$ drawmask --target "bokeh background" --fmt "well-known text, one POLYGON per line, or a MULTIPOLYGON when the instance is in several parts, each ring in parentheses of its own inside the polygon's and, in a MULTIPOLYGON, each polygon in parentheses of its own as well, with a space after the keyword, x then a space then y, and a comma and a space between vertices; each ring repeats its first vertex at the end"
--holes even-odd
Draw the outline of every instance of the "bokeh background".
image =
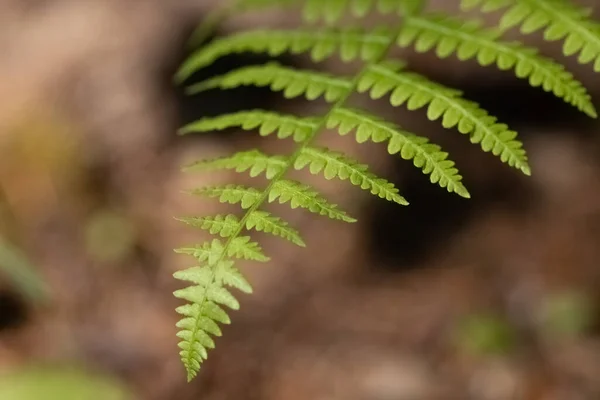
MULTIPOLYGON (((0 400, 60 399, 95 400, 246 399, 269 400, 425 400, 448 399, 499 400, 594 400, 600 398, 599 284, 600 278, 600 139, 597 122, 508 73, 452 60, 441 62, 431 55, 397 51, 415 70, 461 90, 519 132, 529 152, 533 175, 527 179, 469 143, 466 137, 426 120, 423 112, 410 112, 359 97, 354 102, 442 145, 456 162, 473 197, 468 201, 434 186, 407 162, 387 155, 385 146, 361 144, 327 131, 320 143, 352 154, 398 185, 412 205, 403 208, 369 196, 351 185, 301 175, 360 221, 346 225, 282 207, 274 209, 304 233, 307 250, 262 235, 259 240, 273 261, 265 265, 241 265, 256 290, 252 296, 240 295, 242 304, 196 380, 188 385, 178 358, 175 331, 177 301, 171 294, 180 286, 171 273, 194 262, 171 249, 206 240, 206 235, 175 221, 174 217, 230 212, 236 209, 183 194, 186 189, 217 183, 249 183, 245 176, 226 173, 192 174, 179 171, 188 162, 254 147, 273 152, 288 152, 290 143, 235 131, 184 137, 176 135, 178 126, 203 116, 257 107, 304 114, 319 113, 322 104, 286 100, 258 88, 209 93, 190 98, 171 82, 174 71, 189 52, 189 35, 221 0, 0 0, 0 400)), ((274 12, 238 16, 217 26, 216 37, 243 29, 272 26, 291 27, 298 23, 298 13, 274 12)), ((561 56, 560 44, 543 44, 539 34, 523 39, 562 62, 600 99, 600 75, 561 56)), ((265 59, 243 54, 226 58, 193 78, 197 80, 265 59)), ((335 59, 312 67, 344 74, 352 68, 335 59)), ((431 8, 456 12, 455 1, 433 0, 431 8)), ((300 67, 309 65, 304 57, 288 57, 280 61, 300 67)))

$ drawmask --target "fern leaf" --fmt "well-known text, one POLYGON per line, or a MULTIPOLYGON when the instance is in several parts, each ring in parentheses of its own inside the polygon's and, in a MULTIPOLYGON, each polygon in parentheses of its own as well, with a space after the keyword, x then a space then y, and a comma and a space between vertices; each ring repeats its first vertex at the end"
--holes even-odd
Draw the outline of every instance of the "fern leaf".
MULTIPOLYGON (((248 230, 253 229, 274 235, 285 239, 302 247, 306 247, 298 232, 292 228, 284 221, 276 217, 265 211, 253 211, 247 216, 245 225, 248 230)), ((177 219, 191 226, 209 231, 212 234, 218 234, 222 237, 229 237, 239 229, 240 220, 234 215, 218 215, 214 216, 196 217, 185 217, 177 219)))
POLYGON ((266 262, 270 260, 270 258, 264 255, 260 246, 257 242, 253 242, 249 236, 241 236, 233 239, 230 244, 228 251, 228 256, 242 259, 255 261, 262 262, 266 262))
POLYGON ((249 187, 242 186, 242 185, 229 184, 224 186, 208 186, 192 190, 190 193, 196 195, 204 196, 212 198, 218 198, 220 202, 224 203, 235 204, 240 203, 243 209, 248 209, 261 197, 261 193, 259 190, 249 187))
POLYGON ((251 151, 238 152, 231 156, 198 161, 184 168, 184 171, 202 171, 222 169, 234 170, 237 172, 243 172, 249 170, 250 177, 255 177, 264 172, 267 179, 271 179, 276 175, 283 170, 286 165, 286 158, 282 156, 269 156, 257 150, 249 150, 251 151))
POLYGON ((516 132, 509 130, 507 126, 496 122, 496 118, 491 116, 475 103, 462 98, 460 91, 443 86, 415 73, 405 72, 398 72, 405 66, 401 63, 387 62, 371 66, 361 79, 357 91, 362 92, 369 92, 372 99, 380 98, 390 91, 390 103, 396 107, 406 102, 408 110, 414 110, 427 106, 427 115, 430 120, 436 120, 442 117, 442 124, 446 129, 456 126, 460 133, 470 134, 471 143, 479 143, 484 151, 491 152, 503 161, 529 175, 530 169, 522 143, 516 140, 516 132))
POLYGON ((463 0, 462 5, 463 9, 467 10, 480 5, 484 12, 495 11, 503 8, 510 7, 504 12, 499 25, 501 29, 508 29, 519 25, 521 33, 527 34, 544 29, 544 40, 553 41, 563 40, 563 53, 568 56, 578 53, 578 62, 582 64, 594 63, 593 68, 595 72, 600 72, 600 24, 591 19, 591 10, 580 6, 570 0, 481 0, 463 0))
POLYGON ((190 217, 176 218, 176 219, 189 225, 195 227, 206 230, 212 234, 217 234, 223 237, 229 237, 235 233, 239 228, 239 221, 237 217, 233 215, 223 215, 219 214, 214 216, 196 217, 190 217))
POLYGON ((349 180, 354 185, 369 191, 373 194, 390 201, 403 205, 408 205, 408 203, 403 197, 398 194, 398 190, 392 183, 369 172, 367 165, 361 164, 357 161, 346 156, 342 153, 332 151, 326 148, 316 148, 308 147, 303 149, 295 161, 294 167, 299 170, 307 166, 312 174, 316 174, 323 172, 325 178, 329 180, 337 177, 342 180, 349 180))
POLYGON ((362 29, 357 28, 343 29, 308 30, 257 30, 244 32, 218 39, 201 48, 188 58, 176 74, 177 81, 183 81, 200 69, 213 64, 217 59, 230 54, 246 52, 259 53, 267 53, 271 56, 278 56, 286 52, 293 54, 299 54, 309 52, 313 61, 319 62, 339 52, 342 60, 346 62, 359 58, 365 61, 370 61, 388 45, 390 33, 389 27, 379 27, 366 32, 362 29))
POLYGON ((244 67, 234 70, 224 75, 212 78, 189 87, 190 94, 216 88, 227 89, 251 85, 261 87, 268 86, 274 91, 283 91, 283 96, 289 99, 304 95, 309 100, 313 100, 321 96, 328 102, 333 102, 338 100, 352 88, 352 82, 346 79, 336 77, 330 74, 307 70, 299 70, 281 65, 275 62, 271 62, 264 65, 244 67))
POLYGON ((181 254, 186 254, 195 257, 198 261, 203 262, 208 261, 211 265, 216 263, 223 255, 223 245, 220 240, 214 239, 210 242, 206 242, 202 244, 191 247, 186 247, 175 249, 175 252, 181 254))
POLYGON ((277 137, 283 139, 293 136, 293 140, 297 142, 301 142, 305 140, 317 126, 319 120, 315 118, 304 118, 260 110, 252 110, 226 114, 215 117, 207 117, 191 123, 187 125, 180 130, 180 134, 187 134, 197 132, 208 132, 216 130, 221 130, 233 127, 239 127, 244 130, 253 130, 259 127, 259 134, 262 136, 267 136, 277 131, 277 137))
POLYGON ((337 108, 326 123, 328 128, 338 128, 339 134, 344 135, 356 129, 356 140, 360 143, 370 140, 377 143, 379 142, 388 141, 387 147, 389 154, 399 154, 404 160, 412 160, 413 164, 429 176, 432 183, 436 183, 450 192, 454 192, 467 199, 471 196, 462 183, 462 178, 453 161, 447 159, 449 154, 442 151, 438 145, 430 143, 428 139, 405 131, 399 127, 374 116, 358 110, 345 108, 337 108))
POLYGON ((308 185, 295 181, 283 179, 275 182, 268 196, 268 201, 273 202, 277 200, 281 204, 289 202, 292 209, 300 207, 317 214, 326 216, 332 219, 336 219, 348 222, 356 222, 356 219, 349 216, 336 205, 329 202, 308 185))
POLYGON ((502 35, 500 30, 482 29, 479 21, 464 21, 439 15, 434 15, 425 17, 411 17, 406 23, 405 27, 399 36, 398 43, 401 47, 406 47, 414 43, 415 50, 422 52, 428 51, 434 48, 438 57, 443 58, 455 53, 461 61, 475 58, 480 65, 485 66, 496 64, 499 69, 503 70, 514 69, 515 75, 519 78, 528 80, 532 87, 542 87, 545 91, 550 92, 594 118, 598 115, 584 86, 578 81, 560 64, 546 57, 541 56, 537 49, 524 46, 517 42, 508 43, 497 40, 502 35))
POLYGON ((234 262, 229 261, 223 263, 222 267, 217 270, 215 276, 215 280, 221 283, 235 288, 247 294, 251 294, 253 290, 250 284, 238 269, 234 266, 234 262))
POLYGON ((401 15, 412 14, 420 10, 424 3, 423 0, 307 0, 303 12, 304 20, 309 23, 315 23, 322 19, 328 24, 332 24, 338 21, 344 14, 345 10, 349 9, 353 16, 359 18, 364 18, 375 6, 380 13, 385 14, 395 12, 401 15))
POLYGON ((256 211, 256 210, 248 215, 246 222, 246 229, 253 229, 281 237, 301 247, 305 247, 305 244, 297 231, 289 226, 286 222, 279 218, 271 215, 271 214, 265 211, 256 211))

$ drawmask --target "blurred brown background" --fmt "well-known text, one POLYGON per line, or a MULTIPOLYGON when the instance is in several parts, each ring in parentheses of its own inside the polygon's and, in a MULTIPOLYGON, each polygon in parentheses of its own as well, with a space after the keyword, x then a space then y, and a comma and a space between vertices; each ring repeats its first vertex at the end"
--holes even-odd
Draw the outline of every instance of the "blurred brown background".
MULTIPOLYGON (((600 138, 597 124, 559 100, 496 69, 404 52, 413 69, 461 90, 519 132, 530 154, 533 176, 528 179, 484 153, 457 132, 427 121, 423 112, 411 113, 359 97, 357 103, 441 144, 456 162, 473 197, 467 201, 433 185, 407 162, 386 155, 385 146, 359 144, 328 131, 321 143, 353 154, 398 185, 412 205, 403 208, 369 196, 351 185, 301 175, 360 220, 349 226, 282 207, 275 209, 302 232, 309 248, 300 249, 274 238, 259 236, 272 261, 266 265, 242 265, 256 291, 253 296, 239 296, 243 304, 195 381, 188 385, 177 355, 173 290, 180 287, 171 273, 194 262, 171 249, 205 240, 206 236, 175 221, 174 216, 215 214, 236 209, 184 195, 181 190, 217 183, 248 182, 246 177, 227 173, 183 174, 179 168, 193 160, 217 156, 256 146, 285 153, 290 143, 264 139, 251 132, 224 132, 191 137, 176 136, 178 126, 203 116, 257 107, 289 112, 318 113, 320 104, 287 101, 265 90, 243 89, 188 98, 171 81, 172 75, 189 50, 186 43, 194 27, 220 2, 201 0, 0 0, 0 264, 0 372, 5 374, 40 365, 50 368, 67 365, 123 383, 137 400, 189 399, 500 400, 594 400, 600 398, 599 286, 600 280, 600 138)), ((237 17, 221 25, 215 35, 261 26, 292 26, 295 15, 271 13, 237 17)), ((600 99, 599 75, 561 56, 559 44, 542 44, 538 34, 525 39, 561 61, 600 99)), ((195 80, 265 59, 241 54, 220 61, 195 80)), ((341 72, 348 70, 336 58, 317 67, 341 72)), ((305 67, 306 59, 287 57, 283 62, 305 67)), ((431 7, 452 10, 451 2, 438 0, 431 7)))

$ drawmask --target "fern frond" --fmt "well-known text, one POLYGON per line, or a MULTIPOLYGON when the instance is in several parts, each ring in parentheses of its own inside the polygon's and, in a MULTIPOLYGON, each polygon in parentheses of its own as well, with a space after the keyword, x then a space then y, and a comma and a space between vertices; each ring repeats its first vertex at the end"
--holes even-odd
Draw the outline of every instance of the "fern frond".
POLYGON ((408 205, 408 203, 403 197, 398 194, 398 189, 390 182, 373 174, 368 170, 368 166, 346 156, 342 153, 332 151, 326 148, 315 148, 307 147, 302 150, 294 165, 295 169, 301 169, 307 166, 312 174, 316 174, 323 172, 325 178, 329 180, 337 177, 342 180, 349 179, 352 184, 361 188, 369 191, 373 194, 390 201, 403 205, 408 205))
POLYGON ((283 156, 269 156, 257 150, 251 150, 236 153, 228 157, 221 157, 213 159, 198 161, 184 168, 184 171, 200 171, 224 169, 233 170, 237 172, 242 172, 249 170, 250 177, 255 177, 264 172, 267 179, 271 179, 285 168, 287 159, 283 156))
POLYGON ((260 198, 261 194, 259 190, 249 187, 242 186, 242 185, 229 184, 224 186, 209 186, 196 189, 190 191, 191 194, 209 197, 212 198, 218 198, 220 202, 224 203, 235 204, 240 203, 242 209, 248 209, 260 198))
POLYGON ((236 87, 253 85, 259 87, 269 86, 272 91, 283 91, 283 96, 289 99, 304 95, 309 100, 314 100, 322 96, 328 102, 335 102, 344 96, 348 90, 352 88, 352 82, 346 79, 337 77, 333 75, 309 70, 300 70, 289 67, 285 67, 276 62, 271 62, 261 66, 243 67, 232 71, 224 75, 212 78, 189 87, 189 93, 195 93, 217 88, 224 89, 231 89, 236 87))
POLYGON ((544 40, 553 41, 563 40, 563 55, 570 56, 578 53, 578 62, 582 64, 594 63, 593 68, 595 72, 600 72, 600 23, 591 20, 591 10, 580 6, 570 0, 462 0, 462 8, 467 10, 480 5, 483 12, 495 11, 503 8, 510 7, 503 14, 499 25, 501 29, 509 29, 519 24, 521 33, 528 34, 544 28, 544 40))
MULTIPOLYGON (((178 307, 175 311, 184 317, 175 325, 180 329, 176 334, 181 340, 178 345, 181 349, 180 354, 185 367, 188 371, 188 381, 192 379, 200 368, 200 363, 208 357, 207 350, 215 347, 214 341, 209 335, 220 337, 222 333, 217 323, 230 324, 230 319, 227 313, 221 306, 225 306, 234 310, 239 309, 239 301, 222 285, 228 285, 246 293, 252 293, 251 286, 238 270, 234 266, 234 262, 229 260, 218 261, 214 269, 208 266, 198 266, 176 272, 173 276, 177 279, 193 283, 194 285, 175 291, 174 296, 178 298, 187 300, 191 303, 178 307)), ((214 241, 208 245, 222 251, 223 247, 221 243, 214 241)))
POLYGON ((293 229, 289 224, 278 217, 276 217, 265 211, 256 211, 256 210, 249 214, 246 223, 246 229, 253 229, 281 237, 301 247, 305 247, 305 244, 297 230, 293 229))
POLYGON ((313 61, 319 62, 339 52, 341 59, 346 62, 359 58, 365 61, 371 61, 389 43, 390 30, 386 27, 377 27, 368 32, 361 28, 316 30, 256 30, 239 33, 216 40, 198 50, 181 66, 176 75, 177 81, 183 81, 200 69, 214 63, 217 59, 230 54, 246 52, 261 53, 267 53, 271 56, 278 56, 286 52, 293 54, 299 54, 309 52, 313 61))
POLYGON ((206 242, 200 245, 180 248, 175 250, 177 253, 191 255, 201 262, 207 261, 211 266, 224 256, 257 261, 266 262, 269 258, 263 254, 261 249, 258 243, 250 241, 250 237, 239 237, 230 237, 227 248, 219 239, 214 239, 210 242, 206 242), (223 249, 226 247, 226 251, 223 249))
MULTIPOLYGON (((265 211, 252 211, 246 220, 245 224, 246 230, 254 229, 257 231, 262 231, 287 240, 301 247, 305 247, 305 243, 301 238, 299 233, 280 218, 276 217, 265 211)), ((197 228, 203 229, 212 234, 217 234, 223 237, 229 237, 240 227, 240 220, 234 215, 230 214, 226 215, 219 214, 214 216, 190 217, 176 218, 180 221, 197 228)))
POLYGON ((310 186, 296 181, 283 179, 275 182, 268 195, 268 201, 271 202, 277 201, 281 204, 289 202, 291 208, 294 209, 299 207, 304 208, 314 213, 347 222, 356 222, 356 219, 349 216, 343 211, 339 209, 337 205, 329 202, 310 186))
POLYGON ((307 0, 303 12, 304 20, 310 23, 314 23, 322 19, 328 24, 332 24, 338 21, 343 16, 345 11, 349 10, 353 17, 362 18, 371 12, 374 7, 382 14, 386 14, 394 12, 401 15, 412 14, 420 10, 424 3, 424 0, 307 0))
POLYGON ((233 127, 239 127, 244 130, 253 130, 259 127, 259 134, 262 136, 268 136, 277 131, 277 137, 283 139, 291 136, 295 142, 300 142, 306 139, 318 124, 318 118, 303 118, 287 114, 287 115, 261 110, 253 110, 249 111, 243 111, 212 117, 206 117, 191 123, 180 129, 180 134, 185 134, 201 132, 206 132, 227 129, 233 127))
POLYGON ((196 217, 189 217, 175 218, 178 220, 191 226, 203 229, 214 235, 218 234, 222 237, 229 237, 239 228, 239 219, 234 215, 223 215, 219 214, 214 216, 196 217))
MULTIPOLYGON (((285 180, 275 181, 269 192, 268 202, 273 202, 277 199, 280 204, 289 202, 292 209, 300 207, 307 209, 311 212, 348 222, 355 222, 356 220, 350 217, 335 205, 330 203, 309 186, 295 181, 285 180)), ((240 185, 229 184, 224 186, 209 186, 192 190, 190 194, 205 196, 215 198, 219 198, 219 202, 234 204, 239 203, 243 209, 247 209, 253 206, 263 193, 258 190, 253 188, 240 185)))
POLYGON ((257 242, 253 242, 249 236, 239 236, 232 239, 229 243, 228 256, 253 261, 266 262, 271 259, 264 254, 260 246, 257 242))
POLYGON ((480 65, 485 66, 496 64, 499 69, 504 70, 513 69, 516 76, 522 79, 527 79, 532 87, 542 87, 545 91, 550 92, 594 118, 597 114, 590 97, 583 85, 578 81, 560 64, 546 57, 540 55, 537 49, 524 46, 517 42, 500 42, 501 30, 484 29, 479 21, 474 20, 466 21, 442 15, 431 15, 429 16, 416 16, 408 18, 398 38, 398 45, 406 47, 414 44, 415 51, 424 52, 434 49, 437 56, 443 58, 455 53, 458 59, 462 61, 475 58, 480 65))
POLYGON ((391 61, 371 66, 361 79, 356 90, 360 92, 368 92, 373 99, 379 98, 390 92, 390 104, 397 106, 406 103, 408 110, 414 110, 427 106, 427 115, 430 120, 436 120, 442 117, 442 125, 446 128, 456 127, 463 134, 470 134, 470 142, 479 144, 484 151, 491 152, 509 165, 518 168, 525 174, 530 175, 530 168, 527 162, 527 157, 520 141, 516 140, 517 133, 512 131, 504 124, 497 123, 496 118, 491 116, 475 103, 462 98, 460 91, 446 87, 430 80, 418 74, 410 72, 400 72, 405 67, 403 63, 391 61))
POLYGON ((376 143, 388 141, 387 147, 389 154, 399 154, 404 160, 413 160, 413 164, 429 176, 432 183, 436 183, 450 192, 454 192, 467 199, 471 196, 462 183, 462 177, 457 170, 453 161, 447 159, 449 154, 442 151, 438 145, 430 143, 428 139, 405 131, 399 127, 362 111, 346 108, 339 108, 332 115, 327 124, 328 128, 338 128, 340 135, 345 135, 354 130, 356 131, 356 140, 360 143, 370 140, 376 143))

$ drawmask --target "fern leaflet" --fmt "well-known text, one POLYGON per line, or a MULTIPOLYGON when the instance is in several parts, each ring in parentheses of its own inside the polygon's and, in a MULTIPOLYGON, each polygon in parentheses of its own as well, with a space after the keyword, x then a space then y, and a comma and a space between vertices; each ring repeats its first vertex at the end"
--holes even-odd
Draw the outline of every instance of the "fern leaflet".
POLYGON ((180 130, 180 134, 187 134, 195 132, 205 132, 217 130, 221 130, 233 127, 239 127, 244 130, 253 130, 259 127, 259 134, 262 136, 268 136, 277 130, 277 137, 283 139, 292 136, 295 142, 301 142, 307 138, 319 122, 318 118, 301 118, 290 115, 286 115, 260 110, 252 110, 222 115, 217 117, 205 118, 189 124, 180 130))
POLYGON ((527 78, 531 86, 536 87, 540 86, 594 118, 598 115, 585 88, 561 65, 548 58, 539 55, 537 49, 526 47, 516 42, 506 43, 498 40, 502 32, 498 30, 483 30, 479 21, 465 21, 440 15, 431 16, 417 16, 407 19, 405 27, 398 38, 398 44, 403 47, 413 44, 416 51, 424 52, 434 48, 437 56, 443 58, 455 53, 460 61, 475 58, 480 65, 487 66, 495 63, 500 70, 514 69, 516 77, 523 79, 527 78))
POLYGON ((484 12, 494 11, 508 7, 500 21, 500 29, 507 29, 519 25, 521 33, 528 34, 544 28, 544 39, 548 41, 564 40, 563 49, 564 55, 569 56, 578 53, 578 62, 582 64, 594 63, 593 68, 595 72, 600 72, 600 24, 590 19, 591 10, 579 6, 568 0, 463 0, 461 5, 465 11, 476 6, 481 6, 484 12))
POLYGON ((412 160, 415 166, 422 169, 423 173, 430 175, 430 181, 446 188, 450 192, 454 192, 469 199, 470 195, 467 190, 461 182, 462 178, 455 167, 455 163, 447 159, 448 153, 443 152, 439 146, 429 143, 428 139, 407 132, 392 124, 358 110, 343 108, 338 108, 328 121, 328 128, 339 127, 339 134, 344 135, 356 129, 356 140, 360 143, 370 140, 377 142, 389 141, 387 150, 391 154, 399 154, 404 160, 412 160))
POLYGON ((448 88, 427 79, 415 73, 404 73, 398 72, 404 67, 404 63, 394 62, 389 62, 372 66, 359 83, 357 90, 361 92, 368 92, 373 99, 379 98, 391 91, 390 103, 395 106, 406 103, 409 110, 415 110, 428 105, 427 115, 429 119, 434 120, 442 118, 442 125, 446 128, 457 126, 458 131, 464 134, 469 133, 471 142, 480 144, 483 150, 500 156, 501 160, 529 175, 530 169, 522 144, 516 140, 516 132, 509 130, 507 126, 496 122, 496 118, 491 116, 475 103, 462 98, 460 91, 448 88))

